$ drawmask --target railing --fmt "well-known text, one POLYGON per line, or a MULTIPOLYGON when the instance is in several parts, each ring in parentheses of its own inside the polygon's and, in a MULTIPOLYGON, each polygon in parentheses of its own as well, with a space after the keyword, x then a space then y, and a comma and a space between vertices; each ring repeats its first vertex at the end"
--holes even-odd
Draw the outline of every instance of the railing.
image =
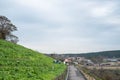
POLYGON ((68 74, 68 68, 64 71, 65 72, 61 74, 61 75, 54 79, 55 80, 66 80, 66 74, 68 74))
POLYGON ((86 73, 81 69, 80 70, 80 66, 78 66, 78 70, 82 73, 86 80, 97 80, 95 78, 86 73))
POLYGON ((79 69, 82 74, 83 74, 86 79, 87 80, 96 80, 96 79, 87 74, 81 70, 79 69))
POLYGON ((70 71, 69 67, 69 65, 67 69, 67 74, 65 80, 68 80, 69 76, 69 69, 70 71))

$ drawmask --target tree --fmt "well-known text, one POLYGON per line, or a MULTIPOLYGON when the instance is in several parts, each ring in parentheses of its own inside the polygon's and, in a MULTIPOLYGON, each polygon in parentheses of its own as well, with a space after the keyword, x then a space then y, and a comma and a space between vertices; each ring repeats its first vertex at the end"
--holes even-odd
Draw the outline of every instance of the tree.
POLYGON ((18 37, 12 34, 13 31, 17 31, 17 27, 11 23, 11 22, 8 18, 4 16, 0 16, 0 39, 6 40, 11 42, 16 43, 18 42, 18 37))

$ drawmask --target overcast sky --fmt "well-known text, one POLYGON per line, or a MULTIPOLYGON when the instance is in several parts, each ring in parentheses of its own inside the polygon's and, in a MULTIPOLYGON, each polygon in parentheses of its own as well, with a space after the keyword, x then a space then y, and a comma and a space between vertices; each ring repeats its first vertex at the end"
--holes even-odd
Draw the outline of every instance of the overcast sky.
POLYGON ((9 18, 13 24, 15 24, 18 29, 18 31, 14 33, 19 37, 19 41, 20 40, 18 44, 20 44, 29 48, 45 53, 81 53, 98 51, 115 50, 120 50, 120 1, 118 0, 0 0, 0 15, 3 15, 9 18))

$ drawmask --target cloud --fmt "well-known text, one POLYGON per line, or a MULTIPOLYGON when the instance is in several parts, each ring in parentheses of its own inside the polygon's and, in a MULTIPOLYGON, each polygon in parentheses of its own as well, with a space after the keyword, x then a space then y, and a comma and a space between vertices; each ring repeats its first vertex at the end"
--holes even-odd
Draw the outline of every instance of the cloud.
POLYGON ((98 51, 114 49, 119 49, 119 44, 120 38, 119 38, 120 30, 119 23, 120 19, 119 10, 120 10, 119 6, 120 2, 117 0, 116 1, 112 0, 106 0, 102 1, 98 0, 51 0, 11 0, 7 1, 1 0, 0 3, 0 9, 1 15, 5 15, 17 26, 19 31, 15 34, 19 36, 20 40, 19 44, 21 44, 30 48, 44 52, 48 53, 53 52, 63 53, 66 52, 79 52, 98 51))

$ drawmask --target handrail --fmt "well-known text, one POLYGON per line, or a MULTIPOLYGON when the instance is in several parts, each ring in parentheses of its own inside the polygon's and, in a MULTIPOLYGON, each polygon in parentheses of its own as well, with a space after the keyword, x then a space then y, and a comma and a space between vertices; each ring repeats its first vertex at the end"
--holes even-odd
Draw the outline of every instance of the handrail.
POLYGON ((86 80, 96 80, 96 79, 87 74, 83 71, 79 69, 79 70, 83 75, 86 80))
POLYGON ((67 68, 67 74, 65 80, 68 80, 69 76, 69 65, 67 68))

